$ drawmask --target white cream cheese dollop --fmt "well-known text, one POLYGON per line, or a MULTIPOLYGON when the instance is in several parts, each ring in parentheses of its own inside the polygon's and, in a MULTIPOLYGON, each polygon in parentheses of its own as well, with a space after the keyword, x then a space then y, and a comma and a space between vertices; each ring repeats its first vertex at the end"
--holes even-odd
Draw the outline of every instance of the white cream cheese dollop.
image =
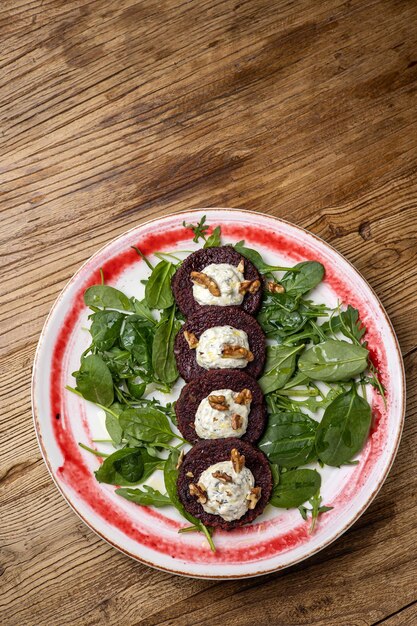
POLYGON ((229 408, 225 411, 218 410, 212 407, 209 402, 208 397, 202 399, 196 412, 195 421, 195 429, 198 436, 203 439, 216 439, 232 437, 241 437, 246 433, 250 408, 250 403, 246 404, 239 404, 235 402, 235 397, 239 394, 229 389, 213 390, 210 395, 221 395, 225 397, 226 404, 229 408), (232 417, 235 413, 241 416, 241 426, 236 429, 232 429, 232 417))
POLYGON ((236 268, 238 267, 225 263, 214 263, 207 266, 201 271, 215 281, 220 289, 221 295, 217 296, 212 295, 209 290, 197 284, 193 283, 193 298, 201 305, 211 305, 224 306, 239 305, 243 302, 244 295, 239 292, 240 285, 244 278, 243 273, 236 268))
POLYGON ((217 326, 209 328, 202 333, 199 339, 196 351, 196 360, 198 365, 205 369, 244 368, 247 364, 247 360, 243 358, 223 357, 222 352, 224 346, 229 344, 241 347, 249 350, 248 334, 244 331, 227 325, 225 326, 217 326))
POLYGON ((203 509, 208 513, 219 515, 226 521, 231 521, 240 519, 247 511, 249 506, 249 502, 247 498, 255 484, 254 476, 246 466, 238 474, 234 470, 231 461, 224 461, 212 465, 205 470, 201 475, 198 482, 204 488, 207 493, 207 502, 202 505, 203 509), (216 472, 220 472, 228 474, 232 478, 232 482, 223 482, 212 474, 216 472))

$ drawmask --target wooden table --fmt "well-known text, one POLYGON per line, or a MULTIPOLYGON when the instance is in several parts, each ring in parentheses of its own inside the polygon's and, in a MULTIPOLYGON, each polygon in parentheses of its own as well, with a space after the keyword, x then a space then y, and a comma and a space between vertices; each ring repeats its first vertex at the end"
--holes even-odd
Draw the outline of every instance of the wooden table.
POLYGON ((0 126, 1 236, 1 420, 4 437, 1 446, 1 623, 6 626, 48 626, 112 624, 151 626, 281 625, 392 626, 417 624, 416 584, 417 352, 417 182, 417 78, 417 0, 193 0, 3 0, 0 6, 1 68, 0 126), (80 265, 101 246, 139 221, 172 211, 201 206, 242 207, 281 216, 323 237, 354 263, 378 293, 398 333, 408 377, 408 414, 400 451, 383 489, 362 518, 338 541, 308 561, 274 575, 243 581, 216 582, 183 579, 147 568, 118 553, 87 528, 69 508, 52 483, 38 449, 31 420, 30 379, 34 351, 45 317, 62 287, 80 265))

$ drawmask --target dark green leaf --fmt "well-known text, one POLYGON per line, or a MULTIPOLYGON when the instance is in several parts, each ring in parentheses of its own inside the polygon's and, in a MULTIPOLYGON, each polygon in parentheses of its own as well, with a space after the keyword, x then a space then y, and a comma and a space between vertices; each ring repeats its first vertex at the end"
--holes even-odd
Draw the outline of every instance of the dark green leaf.
POLYGON ((120 335, 121 346, 130 352, 138 365, 146 371, 151 370, 152 355, 153 327, 146 321, 135 315, 131 315, 126 319, 120 335))
POLYGON ((140 301, 135 298, 131 298, 132 305, 134 310, 135 314, 144 319, 148 321, 155 326, 156 321, 152 314, 152 312, 145 300, 140 301))
POLYGON ((167 417, 161 411, 148 407, 145 408, 128 408, 119 416, 120 424, 126 437, 131 437, 135 439, 133 440, 154 443, 159 442, 168 443, 174 436, 169 425, 167 417))
POLYGON ((120 425, 119 421, 120 420, 111 413, 118 415, 123 411, 123 407, 118 403, 113 403, 110 408, 112 413, 106 411, 106 418, 105 423, 106 429, 113 442, 117 445, 121 444, 123 436, 123 431, 120 425))
POLYGON ((262 391, 266 394, 271 392, 284 386, 291 377, 294 372, 296 364, 296 356, 305 346, 293 346, 275 345, 267 347, 267 358, 265 368, 265 372, 259 381, 262 391))
POLYGON ((178 378, 178 373, 174 351, 174 344, 175 338, 181 326, 180 322, 175 320, 175 307, 173 307, 170 317, 159 324, 154 335, 152 351, 152 361, 153 369, 157 374, 158 378, 164 383, 171 384, 178 378))
POLYGON ((114 400, 113 382, 111 373, 105 362, 98 355, 89 355, 82 360, 79 370, 76 375, 77 390, 82 394, 85 399, 104 406, 110 406, 114 400))
POLYGON ((148 506, 163 507, 171 504, 169 497, 147 485, 144 485, 143 489, 138 488, 134 489, 128 488, 120 489, 116 489, 115 493, 134 503, 144 506, 148 506))
POLYGON ((172 277, 175 272, 175 266, 171 263, 167 261, 160 261, 155 267, 145 287, 145 298, 149 307, 153 309, 165 309, 173 305, 174 301, 171 286, 171 281, 172 277))
POLYGON ((90 306, 128 311, 132 311, 132 304, 127 296, 117 289, 107 285, 93 285, 87 289, 84 295, 85 305, 90 306))
POLYGON ((265 263, 261 256, 259 252, 253 249, 249 248, 244 245, 245 241, 238 241, 234 246, 235 250, 253 263, 260 273, 264 273, 263 274, 275 271, 286 271, 291 272, 293 269, 280 266, 275 266, 265 263))
POLYGON ((186 511, 181 502, 178 495, 177 481, 178 479, 178 471, 176 468, 179 456, 179 451, 173 450, 166 461, 164 469, 164 477, 165 487, 169 498, 172 504, 180 513, 187 520, 201 530, 203 525, 199 520, 186 511))
POLYGON ((301 372, 313 380, 319 380, 329 382, 334 382, 345 381, 351 379, 365 370, 368 362, 368 350, 360 346, 349 343, 345 341, 330 339, 322 343, 316 345, 305 351, 301 356, 298 362, 298 366, 301 372))
POLYGON ((370 428, 372 415, 370 406, 366 400, 357 394, 357 390, 353 387, 350 391, 338 396, 326 409, 316 432, 316 450, 321 461, 332 466, 339 466, 351 460, 362 448, 367 438, 370 428))
POLYGON ((299 295, 303 295, 314 288, 323 280, 324 274, 324 266, 320 263, 316 261, 306 261, 296 265, 295 269, 299 270, 297 273, 287 272, 281 280, 281 284, 285 287, 287 293, 294 293, 299 295))
POLYGON ((128 448, 124 448, 115 452, 105 459, 101 466, 95 473, 96 477, 99 482, 116 485, 126 485, 137 484, 143 474, 144 466, 140 449, 128 448), (135 480, 128 480, 133 477, 135 480), (121 473, 125 472, 126 476, 121 473))
POLYGON ((270 502, 273 506, 281 508, 297 508, 312 497, 320 488, 321 482, 321 476, 316 470, 304 469, 296 469, 281 474, 279 484, 274 487, 273 493, 270 502))
POLYGON ((120 330, 125 316, 120 312, 112 310, 101 310, 93 314, 92 319, 92 323, 90 329, 93 341, 98 350, 103 351, 109 350, 115 343, 119 336, 120 330))
POLYGON ((209 227, 206 223, 206 216, 204 215, 198 223, 198 225, 188 224, 183 220, 183 226, 193 231, 194 235, 193 242, 197 243, 201 237, 204 239, 209 227))
POLYGON ((130 395, 135 399, 141 399, 144 394, 146 390, 147 383, 146 382, 136 383, 130 380, 127 380, 126 382, 130 395))
POLYGON ((359 314, 358 310, 349 305, 346 310, 337 315, 332 317, 320 327, 323 333, 333 335, 339 332, 355 342, 360 342, 366 330, 359 318, 359 314))
POLYGON ((221 227, 217 226, 213 231, 212 233, 207 239, 203 247, 204 248, 216 247, 221 245, 221 227))
POLYGON ((269 461, 283 467, 292 468, 300 466, 312 461, 314 453, 315 435, 317 427, 317 422, 303 413, 281 412, 279 413, 270 415, 267 428, 258 446, 264 453, 268 457, 269 461))

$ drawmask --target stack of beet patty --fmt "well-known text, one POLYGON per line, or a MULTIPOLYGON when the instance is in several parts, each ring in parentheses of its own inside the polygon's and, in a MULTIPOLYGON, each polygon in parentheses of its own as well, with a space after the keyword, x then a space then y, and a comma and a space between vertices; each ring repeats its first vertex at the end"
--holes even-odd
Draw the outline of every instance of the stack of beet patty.
POLYGON ((208 525, 229 530, 252 521, 261 514, 269 500, 272 488, 272 477, 267 458, 252 445, 261 437, 266 424, 266 408, 262 392, 256 380, 262 372, 265 359, 265 339, 262 329, 253 317, 260 305, 262 297, 262 285, 261 278, 255 266, 229 245, 199 250, 187 257, 173 277, 172 290, 178 306, 187 319, 176 338, 174 349, 178 370, 187 383, 183 388, 175 407, 179 430, 188 441, 196 444, 186 455, 181 465, 177 484, 179 497, 187 511, 208 525))

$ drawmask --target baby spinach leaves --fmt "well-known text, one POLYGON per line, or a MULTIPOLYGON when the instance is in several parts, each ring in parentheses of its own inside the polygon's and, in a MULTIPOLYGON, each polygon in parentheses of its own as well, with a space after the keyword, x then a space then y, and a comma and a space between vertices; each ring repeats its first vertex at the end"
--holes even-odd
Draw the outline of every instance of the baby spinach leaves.
POLYGON ((171 309, 167 318, 163 318, 157 326, 153 340, 152 355, 152 362, 153 370, 158 373, 159 378, 163 383, 172 384, 178 377, 178 372, 174 352, 174 343, 176 335, 181 327, 181 324, 175 318, 175 305, 171 309))
POLYGON ((304 345, 294 347, 294 346, 275 345, 267 347, 267 356, 265 368, 265 372, 259 381, 262 391, 266 394, 276 390, 284 386, 291 377, 295 369, 297 355, 304 349, 304 345))
POLYGON ((120 488, 115 490, 115 493, 130 501, 143 506, 148 506, 163 507, 171 504, 169 496, 163 494, 158 490, 154 489, 148 485, 144 485, 142 489, 138 488, 134 489, 130 488, 120 488))
POLYGON ((153 309, 166 309, 174 304, 174 300, 171 288, 171 281, 172 277, 175 272, 175 266, 173 263, 163 260, 158 263, 153 270, 146 284, 145 291, 145 299, 149 307, 153 309))
POLYGON ((132 311, 133 307, 131 302, 128 297, 116 288, 106 285, 93 285, 86 290, 84 294, 84 301, 87 306, 121 310, 124 311, 132 311))
POLYGON ((141 450, 136 448, 123 448, 115 452, 106 458, 95 474, 98 481, 99 482, 115 485, 126 485, 137 484, 142 478, 144 470, 144 465, 141 450))
POLYGON ((282 412, 270 415, 267 428, 258 446, 266 455, 271 462, 283 467, 292 468, 306 464, 314 459, 315 455, 315 438, 317 426, 317 422, 301 412, 282 412))
POLYGON ((116 342, 119 336, 124 317, 122 313, 112 310, 100 310, 92 315, 92 323, 90 329, 92 340, 98 350, 103 351, 109 350, 116 342))
POLYGON ((101 405, 108 406, 112 404, 114 397, 113 381, 111 373, 105 362, 98 355, 89 355, 82 360, 79 371, 75 373, 77 388, 84 398, 101 405))
POLYGON ((235 250, 253 263, 260 273, 267 274, 272 272, 277 271, 297 272, 299 270, 280 266, 274 266, 266 263, 259 252, 253 249, 249 248, 244 245, 246 241, 242 240, 234 245, 235 250))
POLYGON ((270 502, 274 506, 280 508, 297 508, 311 498, 320 489, 321 483, 321 476, 316 470, 306 469, 297 469, 281 473, 279 477, 279 483, 275 484, 270 502))
POLYGON ((361 346, 352 344, 341 340, 329 339, 324 342, 316 345, 306 350, 301 356, 298 362, 298 366, 301 372, 313 380, 319 380, 327 382, 332 382, 345 381, 353 378, 365 370, 368 363, 368 350, 361 346))
POLYGON ((368 435, 371 423, 371 408, 367 401, 358 395, 355 384, 349 391, 335 398, 325 411, 316 433, 316 448, 318 456, 322 462, 332 466, 339 466, 351 460, 362 448, 368 435))
POLYGON ((294 266, 293 270, 299 270, 294 273, 294 271, 288 272, 285 274, 281 280, 281 284, 284 286, 287 293, 302 295, 310 291, 322 281, 324 276, 324 266, 320 263, 316 261, 306 261, 298 264, 294 266))
POLYGON ((130 442, 144 442, 157 443, 155 442, 167 443, 172 439, 174 435, 171 429, 167 418, 162 412, 150 407, 142 408, 129 408, 123 411, 120 416, 119 421, 125 437, 130 442))

